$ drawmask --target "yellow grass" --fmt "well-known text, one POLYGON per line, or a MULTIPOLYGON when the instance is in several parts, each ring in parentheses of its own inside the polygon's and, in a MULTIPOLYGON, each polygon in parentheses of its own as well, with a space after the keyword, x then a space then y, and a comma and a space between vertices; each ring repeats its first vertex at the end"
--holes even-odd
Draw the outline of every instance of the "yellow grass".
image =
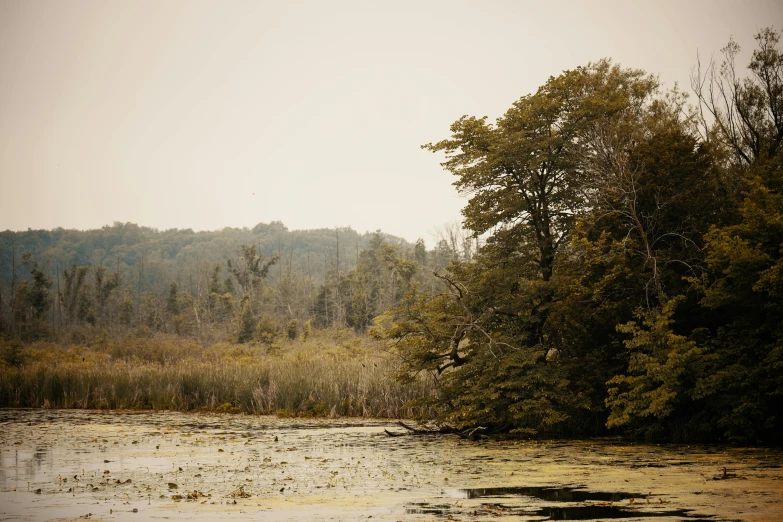
POLYGON ((391 378, 396 359, 380 346, 344 331, 320 332, 306 342, 296 341, 277 346, 222 344, 203 346, 183 338, 160 335, 130 335, 117 339, 102 338, 89 345, 42 342, 15 348, 5 342, 0 363, 0 407, 200 410, 255 413, 273 413, 299 416, 316 415, 379 417, 411 417, 418 413, 408 402, 432 392, 431 384, 423 379, 411 385, 402 385, 391 378))

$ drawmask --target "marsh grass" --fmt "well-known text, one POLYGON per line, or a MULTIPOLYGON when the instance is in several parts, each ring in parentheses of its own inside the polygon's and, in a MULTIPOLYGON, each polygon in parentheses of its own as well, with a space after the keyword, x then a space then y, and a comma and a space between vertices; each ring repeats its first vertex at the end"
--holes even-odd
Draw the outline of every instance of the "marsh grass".
POLYGON ((271 346, 223 343, 205 346, 177 337, 138 332, 119 338, 99 337, 91 344, 64 344, 41 342, 24 346, 3 342, 0 362, 0 407, 194 410, 308 416, 412 417, 421 414, 409 402, 432 392, 432 386, 424 379, 405 385, 393 381, 396 359, 378 345, 343 330, 319 332, 305 343, 298 340, 271 346))

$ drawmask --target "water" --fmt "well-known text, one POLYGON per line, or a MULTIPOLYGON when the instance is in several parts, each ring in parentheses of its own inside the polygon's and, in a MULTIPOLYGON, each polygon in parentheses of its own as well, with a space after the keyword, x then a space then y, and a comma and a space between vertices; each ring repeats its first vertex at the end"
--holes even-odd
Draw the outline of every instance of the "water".
POLYGON ((162 516, 171 520, 210 519, 227 516, 234 520, 473 520, 587 520, 626 519, 658 521, 735 520, 783 520, 783 453, 777 450, 706 447, 631 445, 617 442, 509 441, 496 440, 464 441, 452 436, 387 437, 383 430, 403 432, 389 421, 346 419, 284 419, 238 415, 27 410, 0 410, 0 520, 100 519, 137 521, 162 516), (722 479, 724 467, 732 470, 733 478, 722 479))
POLYGON ((499 488, 482 488, 460 489, 454 490, 453 495, 458 497, 471 499, 476 498, 492 497, 523 496, 532 497, 552 502, 584 502, 588 501, 617 502, 627 499, 645 499, 647 495, 639 493, 591 491, 567 487, 501 487, 499 488))

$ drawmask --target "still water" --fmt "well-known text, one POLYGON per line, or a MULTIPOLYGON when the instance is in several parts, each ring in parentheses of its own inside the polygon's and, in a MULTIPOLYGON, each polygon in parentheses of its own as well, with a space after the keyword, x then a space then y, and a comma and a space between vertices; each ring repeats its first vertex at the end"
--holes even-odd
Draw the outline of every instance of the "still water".
POLYGON ((73 411, 69 410, 0 410, 0 520, 215 520, 532 520, 619 520, 656 521, 783 520, 783 451, 767 449, 743 449, 709 446, 659 446, 602 441, 580 442, 546 441, 461 440, 453 436, 387 436, 384 430, 403 433, 393 422, 361 419, 286 419, 239 415, 73 411))

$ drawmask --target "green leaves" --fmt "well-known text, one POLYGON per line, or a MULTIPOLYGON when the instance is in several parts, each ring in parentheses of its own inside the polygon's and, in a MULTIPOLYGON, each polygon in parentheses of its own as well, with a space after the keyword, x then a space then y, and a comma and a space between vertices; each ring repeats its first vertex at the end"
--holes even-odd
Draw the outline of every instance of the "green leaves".
POLYGON ((610 409, 607 425, 611 428, 666 420, 681 403, 688 400, 688 393, 699 370, 700 360, 703 350, 685 337, 674 333, 672 329, 674 312, 681 299, 671 299, 660 308, 643 314, 641 323, 631 322, 617 326, 618 330, 631 336, 624 344, 631 353, 627 375, 617 375, 608 381, 609 388, 606 402, 610 409))
POLYGON ((603 61, 553 77, 534 94, 522 97, 493 125, 485 118, 463 116, 451 126, 451 137, 423 148, 447 154, 442 166, 456 176, 455 187, 471 197, 463 212, 466 226, 476 234, 492 231, 475 262, 452 265, 442 293, 416 296, 394 312, 395 326, 386 331, 386 338, 394 340, 403 358, 401 375, 408 378, 423 370, 439 375, 439 394, 434 403, 443 411, 442 420, 463 426, 482 425, 529 434, 549 432, 562 426, 574 413, 591 407, 591 399, 581 391, 570 390, 570 372, 576 370, 572 352, 547 361, 545 355, 556 346, 560 325, 549 320, 551 312, 558 308, 559 266, 557 259, 567 244, 576 222, 590 211, 589 186, 580 158, 587 153, 585 133, 595 122, 646 104, 657 88, 656 78, 603 61), (469 348, 459 349, 463 336, 470 341, 469 348))
MULTIPOLYGON (((724 109, 711 108, 717 125, 700 136, 694 124, 700 116, 685 106, 685 96, 676 90, 661 94, 656 77, 601 61, 554 76, 533 94, 521 97, 497 122, 465 115, 450 126, 451 137, 423 148, 445 154, 444 168, 456 176, 455 187, 470 198, 463 212, 465 225, 476 234, 486 234, 485 244, 473 260, 451 265, 441 293, 417 294, 385 316, 382 338, 391 341, 403 359, 399 377, 410 380, 420 372, 429 372, 438 380, 438 394, 429 403, 439 411, 441 422, 535 435, 545 433, 599 433, 606 428, 679 439, 767 440, 781 422, 774 412, 783 408, 783 379, 773 369, 783 368, 783 302, 783 174, 777 144, 783 135, 779 110, 783 80, 777 33, 762 30, 748 81, 731 76, 724 109)), ((732 60, 738 49, 730 46, 725 52, 732 60)), ((722 70, 734 74, 732 64, 722 70)))

